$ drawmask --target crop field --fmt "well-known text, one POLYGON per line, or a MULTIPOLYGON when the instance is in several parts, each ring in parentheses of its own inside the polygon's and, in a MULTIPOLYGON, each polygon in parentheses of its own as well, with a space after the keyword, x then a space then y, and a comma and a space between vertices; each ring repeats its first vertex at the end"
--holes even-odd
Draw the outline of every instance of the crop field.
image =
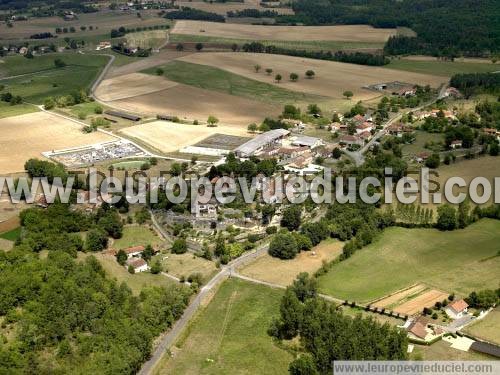
MULTIPOLYGON (((164 70, 164 74, 169 80, 184 84, 200 88, 242 97, 252 100, 275 103, 280 105, 288 103, 308 103, 325 101, 327 98, 315 95, 300 93, 282 88, 277 85, 274 85, 249 78, 212 66, 196 64, 176 60, 160 67, 164 70)), ((145 71, 154 74, 154 69, 145 71)))
POLYGON ((36 112, 40 110, 35 106, 29 104, 21 103, 23 104, 13 105, 8 104, 10 103, 0 102, 0 119, 8 117, 21 115, 36 112))
POLYGON ((60 17, 55 17, 32 18, 27 21, 22 21, 14 22, 12 28, 7 27, 6 23, 0 23, 0 34, 2 39, 25 39, 36 33, 50 32, 55 35, 55 27, 66 28, 75 27, 75 33, 62 34, 69 37, 77 37, 107 33, 112 29, 117 29, 122 26, 129 28, 142 27, 166 24, 168 23, 165 19, 158 16, 157 11, 153 10, 141 11, 141 18, 137 17, 136 12, 126 12, 105 10, 93 13, 86 13, 78 14, 78 20, 65 21, 60 17), (84 32, 80 30, 80 26, 86 26, 87 28, 84 32), (93 26, 93 30, 89 30, 88 26, 93 26))
MULTIPOLYGON (((384 44, 383 42, 371 42, 349 41, 333 41, 327 40, 319 41, 309 40, 305 41, 301 40, 260 40, 258 41, 266 46, 271 45, 282 48, 305 50, 311 50, 318 51, 322 50, 327 51, 345 50, 378 49, 382 48, 384 44)), ((248 39, 242 39, 226 37, 214 37, 202 35, 175 34, 171 34, 169 40, 173 43, 193 42, 208 43, 225 44, 229 45, 236 44, 241 47, 243 44, 252 42, 254 40, 248 39)))
POLYGON ((171 33, 173 34, 203 35, 211 37, 215 37, 258 40, 283 40, 321 41, 376 42, 385 42, 389 37, 397 34, 397 29, 376 29, 370 26, 362 25, 322 26, 277 26, 249 25, 225 23, 219 23, 200 21, 177 21, 171 33))
POLYGON ((493 343, 500 345, 500 332, 498 328, 500 325, 500 308, 496 308, 489 312, 487 316, 482 319, 477 321, 466 327, 464 331, 469 334, 480 339, 493 343))
POLYGON ((133 225, 135 226, 128 226, 124 227, 123 234, 122 238, 116 240, 109 246, 117 250, 141 245, 143 246, 150 245, 155 247, 161 243, 162 241, 156 234, 155 232, 147 227, 143 226, 133 225))
POLYGON ((172 356, 166 354, 156 369, 155 374, 245 374, 256 373, 264 375, 287 373, 288 365, 293 358, 291 354, 275 345, 271 337, 267 334, 267 330, 273 317, 277 315, 279 310, 279 304, 282 291, 234 279, 230 279, 224 282, 208 305, 204 308, 190 324, 176 346, 171 348, 172 356))
POLYGON ((205 281, 216 271, 215 263, 200 257, 198 257, 191 253, 186 253, 184 254, 161 254, 156 257, 160 259, 165 272, 179 278, 183 276, 187 278, 190 275, 196 273, 200 273, 205 281))
POLYGON ((0 65, 4 68, 3 75, 15 76, 15 77, 0 80, 1 84, 5 86, 4 90, 11 92, 14 95, 19 95, 26 101, 37 104, 42 104, 46 97, 65 95, 75 91, 88 88, 97 76, 101 68, 107 63, 109 58, 105 56, 75 55, 77 54, 52 54, 34 58, 34 62, 18 68, 17 64, 22 65, 27 59, 20 57, 24 60, 14 59, 19 56, 10 57, 5 59, 5 63, 0 65), (57 57, 66 62, 67 66, 57 69, 54 66, 54 61, 57 57))
POLYGON ((126 40, 128 45, 132 47, 139 47, 145 49, 151 48, 156 49, 160 48, 166 41, 167 35, 167 31, 163 30, 155 30, 151 31, 145 31, 130 33, 126 34, 126 40))
POLYGON ((176 123, 164 121, 155 121, 126 128, 121 131, 124 135, 140 140, 160 151, 166 153, 178 150, 186 146, 192 145, 206 138, 211 135, 218 133, 223 134, 242 135, 246 134, 246 127, 228 126, 208 127, 205 125, 192 125, 176 123))
POLYGON ((293 10, 290 8, 281 7, 277 8, 266 8, 261 6, 259 1, 247 1, 233 2, 216 2, 194 1, 175 1, 175 4, 181 7, 188 7, 201 10, 208 12, 216 13, 225 16, 228 11, 237 11, 247 9, 254 9, 265 10, 267 9, 275 11, 279 14, 285 15, 289 15, 294 14, 293 10))
POLYGON ((82 133, 80 125, 64 118, 44 112, 42 112, 0 119, 0 143, 2 146, 2 152, 0 155, 0 173, 11 173, 24 171, 24 163, 31 158, 42 158, 41 152, 80 146, 89 145, 106 141, 110 141, 115 138, 98 132, 87 134, 82 133))
POLYGON ((322 266, 323 262, 327 262, 331 261, 341 254, 343 243, 329 238, 309 251, 300 252, 293 260, 282 260, 272 257, 268 254, 264 254, 248 265, 239 270, 241 274, 252 278, 284 286, 290 285, 299 273, 304 272, 312 274, 322 266))
POLYGON ((247 53, 206 53, 193 54, 180 58, 181 61, 216 67, 247 78, 270 84, 293 91, 332 98, 341 99, 344 91, 349 90, 354 93, 353 101, 362 100, 368 100, 380 96, 381 93, 362 88, 365 86, 383 82, 399 81, 424 85, 429 83, 432 87, 437 87, 448 79, 443 77, 405 72, 385 68, 365 66, 336 62, 311 59, 279 55, 247 53), (315 72, 315 79, 308 79, 304 77, 305 71, 310 69, 315 72), (299 75, 298 82, 293 82, 288 79, 291 72, 299 75), (284 79, 279 83, 275 83, 274 76, 279 73, 284 79), (255 72, 254 67, 257 63, 262 67, 259 73, 255 72), (269 67, 273 72, 270 76, 264 71, 269 67))
POLYGON ((484 62, 486 61, 468 60, 460 61, 458 59, 452 62, 448 61, 442 61, 435 59, 430 60, 427 58, 423 59, 405 58, 400 59, 395 59, 386 67, 393 69, 424 74, 429 74, 446 77, 450 77, 455 74, 478 73, 482 73, 500 71, 500 64, 495 64, 484 62))
POLYGON ((358 251, 350 258, 333 266, 327 274, 319 278, 320 291, 338 298, 367 302, 380 298, 412 285, 423 282, 431 287, 447 293, 456 293, 462 297, 474 290, 498 287, 498 275, 500 271, 500 259, 498 255, 498 242, 500 238, 500 221, 484 219, 462 230, 446 233, 433 229, 415 229, 393 228, 386 229, 374 243, 358 251))

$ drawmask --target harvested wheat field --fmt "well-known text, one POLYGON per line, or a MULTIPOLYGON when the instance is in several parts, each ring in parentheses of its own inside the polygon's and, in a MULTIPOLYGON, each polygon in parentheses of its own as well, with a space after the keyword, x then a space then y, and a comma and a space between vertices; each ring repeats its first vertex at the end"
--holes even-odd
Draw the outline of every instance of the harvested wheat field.
POLYGON ((304 251, 299 254, 292 260, 283 260, 274 258, 267 254, 260 256, 253 262, 239 270, 242 275, 267 282, 284 286, 291 284, 298 274, 302 272, 307 272, 311 275, 322 266, 323 262, 328 262, 339 256, 342 252, 343 243, 332 239, 329 239, 314 247, 311 251, 304 251))
POLYGON ((162 152, 172 152, 189 145, 192 145, 216 133, 224 134, 239 135, 246 134, 246 128, 225 126, 211 127, 204 125, 192 125, 182 124, 165 121, 156 121, 126 128, 120 131, 125 135, 144 142, 156 149, 162 152))
POLYGON ((276 85, 289 90, 341 99, 343 91, 349 90, 354 93, 353 100, 367 100, 380 96, 379 92, 364 89, 363 86, 384 82, 399 81, 414 84, 424 85, 428 84, 435 88, 446 82, 448 78, 430 75, 414 73, 383 68, 304 58, 279 55, 248 53, 208 53, 192 54, 181 58, 178 60, 216 67, 252 79, 276 85), (315 79, 308 79, 304 77, 305 71, 312 69, 315 73, 315 79), (288 80, 289 73, 297 73, 300 77, 296 83, 288 80), (280 73, 284 79, 279 83, 274 82, 274 75, 280 73), (256 73, 254 69, 255 64, 262 66, 261 72, 256 73), (268 68, 273 69, 273 74, 269 75, 264 72, 268 68))
POLYGON ((448 297, 448 294, 444 292, 437 290, 433 289, 427 291, 408 301, 392 309, 396 312, 408 315, 412 315, 418 313, 422 311, 425 306, 429 308, 434 306, 436 302, 440 302, 444 300, 448 297))
POLYGON ((59 116, 44 112, 34 113, 0 119, 0 143, 2 146, 0 157, 0 173, 11 173, 24 171, 24 163, 31 158, 42 158, 41 152, 93 144, 107 141, 112 141, 114 137, 98 132, 88 134, 84 134, 81 130, 82 126, 77 123, 59 116))
MULTIPOLYGON (((219 119, 221 125, 227 124, 239 130, 228 134, 243 135, 249 123, 260 123, 265 116, 277 116, 281 111, 280 107, 231 95, 180 84, 176 84, 168 89, 149 94, 112 101, 111 104, 124 110, 152 115, 163 114, 168 114, 184 119, 206 121, 209 115, 214 115, 219 119)), ((217 132, 221 133, 220 126, 217 132)))
POLYGON ((121 99, 152 93, 170 88, 178 84, 177 83, 164 79, 161 77, 139 73, 132 73, 104 80, 98 87, 96 91, 96 96, 101 100, 106 102, 121 99))
POLYGON ((246 0, 246 1, 226 3, 222 3, 199 1, 176 1, 175 4, 181 7, 188 7, 196 9, 214 13, 226 16, 227 11, 240 11, 246 9, 271 10, 276 12, 281 15, 291 15, 295 12, 290 8, 285 8, 281 7, 275 8, 266 8, 261 6, 259 1, 252 1, 246 0))
POLYGON ((200 21, 186 21, 177 21, 171 34, 197 35, 202 36, 256 40, 308 41, 333 41, 368 42, 385 42, 389 37, 397 34, 397 29, 377 29, 367 25, 316 26, 281 26, 249 25, 200 21))

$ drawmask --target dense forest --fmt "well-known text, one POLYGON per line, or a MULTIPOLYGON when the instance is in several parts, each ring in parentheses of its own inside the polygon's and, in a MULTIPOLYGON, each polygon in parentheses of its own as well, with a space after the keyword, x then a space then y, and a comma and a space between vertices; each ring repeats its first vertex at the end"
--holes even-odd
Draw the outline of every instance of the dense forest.
POLYGON ((474 94, 481 93, 500 93, 500 74, 490 73, 474 73, 472 74, 458 74, 453 76, 450 81, 450 85, 458 89, 466 95, 467 97, 474 94))
MULTIPOLYGON (((485 0, 481 1, 469 0, 375 0, 371 1, 359 0, 298 0, 292 4, 297 15, 293 16, 284 16, 279 19, 283 22, 295 22, 310 25, 333 24, 368 24, 378 28, 409 27, 417 33, 418 38, 405 38, 398 48, 404 48, 408 52, 450 56, 462 54, 469 55, 481 55, 485 53, 500 51, 500 8, 497 0, 485 0)), ((391 48, 386 51, 391 53, 391 48)))
POLYGON ((169 12, 165 15, 165 18, 170 19, 183 19, 198 20, 216 22, 225 22, 225 17, 216 13, 203 11, 201 10, 186 7, 182 7, 181 10, 177 10, 169 12))

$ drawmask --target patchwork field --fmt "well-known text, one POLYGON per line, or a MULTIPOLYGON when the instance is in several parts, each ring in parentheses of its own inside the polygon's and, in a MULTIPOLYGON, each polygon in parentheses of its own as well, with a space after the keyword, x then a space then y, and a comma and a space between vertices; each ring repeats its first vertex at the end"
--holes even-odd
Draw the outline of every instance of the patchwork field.
POLYGON ((431 287, 447 293, 454 292, 463 297, 472 291, 487 288, 497 288, 500 269, 500 258, 497 254, 500 231, 500 221, 488 220, 483 219, 465 229, 446 233, 431 229, 416 229, 390 228, 384 231, 374 243, 360 250, 347 260, 333 266, 327 274, 319 278, 321 291, 338 298, 367 302, 390 294, 419 282, 424 282, 431 287))
POLYGON ((154 374, 248 374, 253 373, 264 374, 287 374, 288 365, 293 358, 291 354, 275 345, 271 337, 267 335, 267 330, 273 317, 278 314, 279 302, 283 291, 273 289, 260 285, 251 284, 237 279, 230 279, 223 283, 211 301, 190 324, 176 346, 171 348, 172 356, 164 355, 154 374))
POLYGON ((42 158, 41 152, 87 145, 113 140, 115 138, 102 133, 96 132, 88 134, 82 133, 80 125, 64 118, 44 112, 38 112, 29 114, 1 119, 0 122, 0 143, 2 146, 2 151, 0 155, 0 173, 10 173, 19 172, 24 170, 24 163, 31 158, 42 158))
POLYGON ((500 345, 500 308, 497 308, 489 312, 486 317, 473 323, 465 328, 465 332, 483 340, 500 345))
POLYGON ((276 26, 248 25, 225 23, 220 23, 200 21, 183 20, 176 22, 171 34, 204 35, 214 37, 222 37, 257 40, 284 40, 321 41, 325 40, 340 41, 385 42, 389 37, 397 34, 397 29, 376 29, 370 26, 362 25, 322 26, 276 26))
POLYGON ((312 274, 322 266, 323 262, 328 262, 334 259, 341 254, 343 243, 332 239, 329 239, 316 246, 310 251, 301 252, 297 257, 291 260, 281 260, 266 254, 259 257, 254 261, 240 270, 239 271, 241 274, 252 278, 284 286, 290 285, 299 273, 304 272, 312 274))
POLYGON ((341 99, 344 91, 349 90, 354 93, 353 100, 367 100, 380 96, 379 92, 363 89, 363 86, 384 82, 399 81, 410 83, 429 84, 434 87, 446 82, 446 78, 437 76, 406 72, 378 67, 373 67, 280 55, 245 53, 202 53, 193 54, 180 58, 180 60, 192 63, 213 66, 244 77, 274 85, 294 91, 333 98, 341 99), (304 78, 305 71, 311 69, 317 74, 313 80, 304 78), (297 73, 300 77, 297 82, 288 81, 289 73, 297 73), (279 83, 274 82, 274 76, 279 73, 284 79, 279 83), (255 64, 262 66, 262 70, 257 74, 254 69, 255 64), (267 68, 273 69, 272 76, 265 73, 267 68))
POLYGON ((238 135, 246 135, 246 127, 228 126, 208 127, 205 125, 192 125, 182 124, 164 121, 155 121, 126 128, 121 131, 124 135, 143 141, 161 152, 169 152, 178 150, 186 146, 192 145, 216 133, 238 135))

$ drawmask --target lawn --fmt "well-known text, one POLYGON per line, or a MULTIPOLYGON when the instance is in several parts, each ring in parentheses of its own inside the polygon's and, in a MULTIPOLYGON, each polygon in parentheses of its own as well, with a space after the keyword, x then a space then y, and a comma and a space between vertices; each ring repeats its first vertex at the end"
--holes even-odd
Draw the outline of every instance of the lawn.
POLYGON ((1 102, 0 103, 0 118, 3 118, 25 114, 39 111, 39 109, 33 105, 27 104, 10 105, 9 103, 1 102))
POLYGON ((230 279, 223 283, 211 301, 197 316, 191 323, 176 347, 172 348, 173 358, 165 355, 155 373, 160 374, 287 374, 288 365, 293 359, 289 353, 277 347, 270 336, 266 332, 273 317, 277 315, 279 310, 279 304, 282 291, 234 279, 230 279))
MULTIPOLYGON (((321 101, 327 99, 321 96, 301 93, 280 88, 270 84, 254 80, 220 69, 214 67, 180 61, 172 61, 160 67, 164 70, 164 75, 170 80, 199 88, 211 90, 259 101, 281 104, 300 102, 312 103, 321 101)), ((146 73, 156 74, 157 67, 143 71, 146 73)), ((283 77, 284 80, 289 77, 283 77)))
POLYGON ((78 90, 88 88, 97 76, 99 71, 107 62, 109 58, 105 56, 86 55, 76 54, 52 54, 36 57, 31 60, 22 57, 23 60, 10 61, 10 56, 7 60, 5 68, 9 76, 21 74, 21 76, 13 78, 0 80, 1 84, 5 85, 5 90, 10 92, 15 95, 20 95, 26 101, 38 104, 43 103, 44 99, 50 96, 54 96, 65 95, 78 90), (57 70, 54 66, 54 59, 59 57, 68 65, 57 70), (22 66, 20 68, 16 67, 16 63, 22 66))
POLYGON ((190 275, 194 273, 199 273, 203 276, 204 280, 208 280, 211 275, 217 270, 214 262, 204 259, 189 252, 184 254, 170 254, 166 255, 162 254, 158 255, 158 259, 161 261, 164 271, 174 276, 179 278, 183 276, 187 278, 190 275))
POLYGON ((500 271, 500 257, 498 256, 500 236, 500 221, 484 219, 464 229, 451 232, 443 232, 433 229, 409 229, 392 227, 384 231, 374 243, 360 250, 347 260, 334 265, 327 274, 319 278, 320 290, 337 298, 368 302, 413 284, 423 282, 430 286, 450 293, 454 292, 461 296, 466 295, 472 291, 487 288, 497 288, 500 271))
POLYGON ((418 360, 441 361, 445 360, 450 361, 478 361, 491 360, 494 358, 483 354, 475 352, 471 350, 467 352, 453 348, 451 348, 450 343, 441 340, 429 346, 415 345, 414 350, 410 355, 410 360, 418 360))
POLYGON ((416 134, 416 138, 414 143, 408 145, 404 145, 402 148, 403 155, 410 157, 410 156, 414 156, 420 153, 425 152, 429 153, 443 151, 444 134, 438 133, 430 133, 423 131, 418 130, 415 134, 416 134), (431 148, 424 148, 427 143, 431 148))
POLYGON ((122 238, 115 240, 111 246, 112 248, 117 249, 123 249, 134 246, 144 245, 144 246, 149 244, 153 246, 161 243, 162 241, 153 231, 148 228, 144 226, 137 226, 128 226, 124 227, 123 234, 122 238))
POLYGON ((15 241, 20 237, 22 228, 20 227, 17 228, 0 234, 0 238, 11 241, 15 241))
POLYGON ((469 334, 480 339, 493 343, 500 345, 500 308, 497 308, 488 313, 486 317, 473 323, 465 328, 464 331, 469 334))
MULTIPOLYGON (((384 43, 371 42, 327 41, 329 40, 307 41, 302 41, 298 40, 294 41, 276 40, 259 40, 258 42, 267 46, 271 45, 282 48, 302 50, 310 50, 319 51, 351 49, 366 48, 383 48, 384 43)), ((174 43, 191 42, 226 44, 228 45, 237 44, 241 47, 243 44, 253 42, 254 40, 247 39, 229 38, 208 36, 196 35, 174 34, 170 34, 170 42, 174 43)))
POLYGON ((386 65, 387 68, 408 71, 417 73, 430 74, 442 76, 451 76, 455 74, 468 73, 483 73, 496 71, 500 71, 500 65, 477 62, 461 62, 431 61, 405 60, 406 59, 395 59, 388 65, 386 65))

